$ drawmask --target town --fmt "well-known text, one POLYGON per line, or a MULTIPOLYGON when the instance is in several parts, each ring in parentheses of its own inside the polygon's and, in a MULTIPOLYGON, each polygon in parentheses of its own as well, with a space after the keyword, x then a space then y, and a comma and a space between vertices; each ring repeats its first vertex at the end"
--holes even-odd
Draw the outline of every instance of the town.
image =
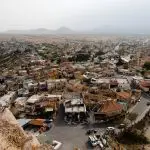
POLYGON ((6 35, 0 39, 0 121, 0 149, 15 150, 93 150, 99 149, 104 150, 150 150, 150 38, 147 36, 108 36, 93 35, 85 36, 74 35, 58 36, 26 36, 16 36, 6 35))

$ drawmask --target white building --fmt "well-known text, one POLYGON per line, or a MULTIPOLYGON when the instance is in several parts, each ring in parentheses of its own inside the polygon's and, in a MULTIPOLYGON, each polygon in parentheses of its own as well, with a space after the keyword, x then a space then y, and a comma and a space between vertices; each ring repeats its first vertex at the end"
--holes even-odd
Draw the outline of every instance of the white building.
POLYGON ((64 102, 65 112, 66 113, 86 113, 86 107, 84 103, 83 104, 83 99, 79 98, 80 99, 73 99, 67 100, 64 102))
POLYGON ((9 92, 0 98, 0 105, 3 106, 9 106, 11 102, 15 99, 16 95, 16 92, 12 91, 9 91, 9 92))
POLYGON ((33 95, 27 99, 27 103, 29 104, 33 104, 39 101, 41 97, 40 95, 33 95))

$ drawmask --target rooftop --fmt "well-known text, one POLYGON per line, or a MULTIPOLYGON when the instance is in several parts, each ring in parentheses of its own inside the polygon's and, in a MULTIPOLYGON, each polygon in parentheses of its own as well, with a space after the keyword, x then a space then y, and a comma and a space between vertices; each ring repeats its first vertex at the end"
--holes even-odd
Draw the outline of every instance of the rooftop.
POLYGON ((29 98, 27 101, 28 103, 32 103, 33 104, 38 101, 41 97, 40 95, 33 95, 30 97, 29 98))
POLYGON ((107 101, 102 104, 100 112, 105 113, 112 113, 116 111, 122 111, 123 108, 122 105, 121 105, 117 103, 113 100, 109 100, 107 101))
POLYGON ((9 91, 9 92, 0 98, 0 104, 3 106, 5 106, 10 103, 12 99, 11 99, 15 94, 15 92, 13 91, 9 91))
POLYGON ((65 112, 68 113, 73 113, 86 112, 86 107, 84 106, 72 106, 74 107, 65 108, 65 112))
POLYGON ((117 92, 117 95, 124 99, 129 99, 131 96, 132 95, 128 92, 123 91, 121 92, 117 92))
POLYGON ((150 88, 150 80, 142 80, 140 83, 141 86, 149 88, 148 87, 150 88))

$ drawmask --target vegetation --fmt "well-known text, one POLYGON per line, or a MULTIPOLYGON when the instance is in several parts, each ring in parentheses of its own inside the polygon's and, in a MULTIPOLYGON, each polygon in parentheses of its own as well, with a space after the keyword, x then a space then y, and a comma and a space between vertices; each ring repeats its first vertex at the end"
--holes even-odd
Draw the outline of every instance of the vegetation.
POLYGON ((103 51, 99 51, 95 53, 95 57, 99 56, 104 55, 104 52, 103 51))
POLYGON ((82 50, 90 49, 88 48, 91 46, 88 45, 84 45, 82 48, 82 50))
POLYGON ((145 64, 143 66, 144 69, 149 70, 150 70, 150 60, 149 62, 145 62, 145 64))
POLYGON ((136 120, 136 119, 138 115, 139 114, 134 113, 130 113, 128 116, 128 118, 131 122, 136 120))
POLYGON ((120 56, 124 55, 125 51, 125 50, 126 49, 123 48, 119 49, 118 53, 120 56))
POLYGON ((80 53, 76 55, 75 61, 80 61, 78 62, 84 61, 88 61, 90 57, 90 52, 89 54, 87 53, 80 53))
POLYGON ((47 55, 44 53, 39 53, 41 52, 37 53, 44 59, 47 59, 47 55))
POLYGON ((147 138, 142 134, 138 133, 138 131, 136 130, 131 131, 127 130, 128 131, 124 131, 121 136, 120 135, 117 139, 120 143, 127 144, 149 144, 149 142, 147 138))

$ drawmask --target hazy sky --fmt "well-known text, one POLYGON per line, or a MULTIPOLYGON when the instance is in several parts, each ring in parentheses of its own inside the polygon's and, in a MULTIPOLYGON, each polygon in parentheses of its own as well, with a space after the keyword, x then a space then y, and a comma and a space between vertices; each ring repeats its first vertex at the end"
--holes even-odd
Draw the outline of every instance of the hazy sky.
POLYGON ((75 30, 89 30, 105 26, 113 27, 117 28, 136 29, 149 29, 150 25, 150 0, 0 0, 0 31, 8 30, 13 29, 29 29, 42 28, 55 29, 64 26, 68 27, 75 30))

